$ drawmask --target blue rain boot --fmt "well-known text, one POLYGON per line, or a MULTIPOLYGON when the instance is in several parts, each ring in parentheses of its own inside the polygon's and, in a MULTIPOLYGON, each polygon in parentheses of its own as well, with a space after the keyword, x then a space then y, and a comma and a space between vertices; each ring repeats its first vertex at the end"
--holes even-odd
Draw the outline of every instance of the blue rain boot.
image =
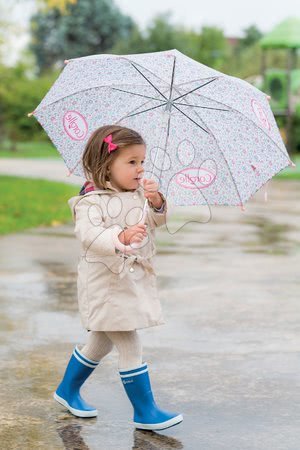
POLYGON ((69 361, 63 378, 56 391, 53 396, 55 400, 64 406, 74 415, 78 417, 93 417, 97 416, 97 409, 85 402, 80 395, 80 389, 83 384, 100 362, 94 361, 89 359, 80 352, 77 346, 76 346, 69 361))
POLYGON ((133 421, 136 428, 147 430, 161 430, 178 424, 183 421, 183 416, 175 412, 160 410, 156 404, 152 393, 147 364, 145 361, 142 365, 130 370, 118 370, 127 395, 134 409, 134 414, 133 421))

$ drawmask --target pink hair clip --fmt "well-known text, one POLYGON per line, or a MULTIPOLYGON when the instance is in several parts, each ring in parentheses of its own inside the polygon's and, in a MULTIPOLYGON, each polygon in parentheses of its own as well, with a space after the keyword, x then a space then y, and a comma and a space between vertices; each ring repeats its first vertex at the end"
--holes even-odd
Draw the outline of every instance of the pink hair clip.
POLYGON ((108 152, 111 153, 112 151, 117 149, 118 147, 117 145, 112 142, 112 134, 108 135, 106 138, 105 137, 103 141, 107 143, 108 143, 108 152))

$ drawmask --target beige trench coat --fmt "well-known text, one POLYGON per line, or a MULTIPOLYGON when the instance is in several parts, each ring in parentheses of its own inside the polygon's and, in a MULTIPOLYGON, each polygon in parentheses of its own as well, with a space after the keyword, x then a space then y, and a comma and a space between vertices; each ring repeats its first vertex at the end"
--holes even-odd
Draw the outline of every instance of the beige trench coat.
POLYGON ((165 324, 157 289, 156 273, 153 264, 152 257, 156 254, 155 239, 155 228, 164 225, 166 221, 167 205, 165 197, 162 195, 165 204, 163 212, 156 212, 150 203, 145 222, 147 226, 147 237, 142 248, 134 250, 134 254, 123 253, 116 249, 114 243, 117 236, 123 229, 139 222, 145 200, 143 189, 140 185, 137 190, 120 192, 107 181, 107 189, 90 191, 85 194, 73 197, 68 200, 75 226, 75 233, 80 242, 80 252, 77 283, 78 295, 78 304, 82 324, 85 329, 95 331, 119 331, 132 330, 165 324))

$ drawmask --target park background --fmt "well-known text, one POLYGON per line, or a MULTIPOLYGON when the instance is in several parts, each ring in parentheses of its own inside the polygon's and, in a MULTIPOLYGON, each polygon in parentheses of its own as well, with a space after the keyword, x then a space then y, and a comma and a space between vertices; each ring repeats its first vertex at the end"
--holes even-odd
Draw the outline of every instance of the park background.
POLYGON ((290 0, 276 4, 272 1, 246 3, 232 0, 226 2, 164 1, 47 0, 0 0, 0 357, 1 365, 0 440, 2 449, 39 449, 126 450, 130 448, 158 450, 180 449, 247 450, 299 450, 300 435, 299 338, 300 311, 299 306, 300 229, 299 166, 299 33, 298 1, 290 0), (34 117, 29 117, 64 67, 64 60, 103 52, 121 54, 175 49, 217 70, 249 81, 271 96, 271 106, 295 168, 289 167, 268 182, 268 202, 263 187, 248 201, 243 212, 237 207, 179 208, 167 227, 158 228, 156 237, 158 285, 166 322, 164 326, 141 330, 145 359, 150 365, 155 396, 163 408, 183 411, 184 423, 160 433, 144 433, 131 428, 131 410, 117 375, 117 351, 112 351, 82 389, 85 398, 99 408, 99 418, 86 421, 73 417, 57 405, 52 396, 75 343, 84 344, 87 336, 80 323, 76 298, 76 281, 79 250, 67 200, 78 193, 81 186, 77 176, 67 177, 68 171, 60 155, 34 117), (288 109, 291 141, 287 143, 288 109), (193 28, 189 24, 188 17, 193 18, 193 28))
MULTIPOLYGON (((39 103, 63 69, 65 59, 102 53, 126 54, 161 51, 175 48, 198 61, 227 74, 245 79, 271 96, 271 105, 283 138, 293 161, 297 164, 297 168, 283 170, 277 177, 298 179, 300 175, 299 163, 300 141, 300 76, 298 48, 300 44, 300 17, 284 17, 264 34, 254 22, 239 32, 239 36, 225 35, 224 26, 215 26, 214 21, 192 26, 180 22, 180 17, 173 18, 177 7, 164 9, 164 2, 160 3, 162 9, 141 26, 126 10, 126 2, 120 7, 117 2, 105 0, 65 0, 7 1, 0 0, 0 157, 2 161, 2 175, 0 179, 0 189, 7 194, 1 209, 0 229, 1 234, 37 225, 55 225, 70 219, 69 212, 64 199, 76 192, 70 186, 59 186, 57 193, 54 185, 26 179, 25 172, 22 180, 5 177, 7 158, 39 158, 62 159, 44 131, 35 119, 27 116, 39 103), (62 200, 62 208, 47 210, 55 199, 62 200), (18 201, 20 188, 23 194, 22 206, 18 201), (21 21, 22 16, 27 17, 26 25, 21 21), (29 192, 30 190, 30 207, 27 205, 29 192), (25 33, 28 39, 24 43, 25 33)), ((192 2, 195 6, 194 23, 205 18, 205 5, 192 2)), ((139 2, 141 11, 145 10, 145 16, 149 17, 147 2, 139 2)), ((221 11, 216 13, 215 22, 222 24, 221 11)), ((234 8, 230 22, 235 23, 234 8)))

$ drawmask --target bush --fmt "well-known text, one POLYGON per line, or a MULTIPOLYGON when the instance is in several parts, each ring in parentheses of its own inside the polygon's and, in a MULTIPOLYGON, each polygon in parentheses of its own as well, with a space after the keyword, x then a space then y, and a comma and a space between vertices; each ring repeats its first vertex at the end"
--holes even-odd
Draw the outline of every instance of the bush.
POLYGON ((37 121, 32 117, 28 117, 27 114, 36 108, 59 74, 53 72, 49 75, 36 78, 29 78, 26 74, 26 67, 21 65, 12 68, 8 67, 0 66, 0 77, 2 81, 0 87, 0 129, 2 138, 12 142, 12 150, 15 149, 16 143, 22 141, 46 141, 50 139, 37 121))

